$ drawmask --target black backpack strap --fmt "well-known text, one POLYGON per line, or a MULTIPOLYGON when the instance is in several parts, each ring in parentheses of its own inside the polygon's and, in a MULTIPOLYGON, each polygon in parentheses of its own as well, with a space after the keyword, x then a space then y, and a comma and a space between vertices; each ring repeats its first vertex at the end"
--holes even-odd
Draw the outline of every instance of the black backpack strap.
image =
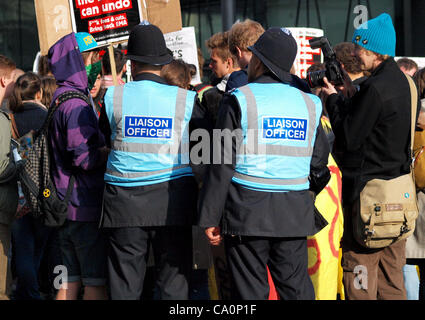
POLYGON ((79 91, 66 91, 58 96, 51 105, 48 111, 48 114, 44 123, 40 131, 41 132, 44 130, 48 130, 51 121, 55 112, 59 107, 61 104, 68 100, 75 98, 80 99, 84 101, 90 106, 91 104, 89 97, 83 93, 79 91))
POLYGON ((90 101, 89 96, 79 91, 67 91, 58 96, 55 101, 55 105, 56 109, 60 105, 66 101, 70 99, 77 98, 81 99, 90 105, 90 101))
MULTIPOLYGON (((58 96, 54 101, 50 107, 48 113, 47 117, 40 132, 44 130, 47 132, 55 111, 59 108, 61 104, 68 100, 76 98, 85 101, 88 105, 92 105, 88 96, 79 91, 66 91, 58 96)), ((73 188, 74 188, 75 176, 72 174, 69 181, 65 197, 63 201, 68 203, 72 194, 73 188)))

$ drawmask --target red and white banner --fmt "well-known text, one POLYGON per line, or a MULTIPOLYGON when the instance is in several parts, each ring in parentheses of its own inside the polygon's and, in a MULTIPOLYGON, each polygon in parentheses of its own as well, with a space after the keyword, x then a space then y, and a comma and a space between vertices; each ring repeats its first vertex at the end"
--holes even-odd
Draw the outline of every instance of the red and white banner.
POLYGON ((69 0, 70 6, 72 25, 74 32, 87 32, 93 35, 99 45, 117 42, 123 40, 127 40, 131 28, 140 23, 143 18, 139 0, 69 0))
POLYGON ((323 36, 325 32, 321 29, 309 28, 302 28, 300 27, 296 28, 289 27, 286 29, 290 30, 297 43, 298 49, 297 55, 294 63, 295 73, 297 76, 303 79, 306 77, 307 70, 312 64, 323 62, 322 58, 321 49, 311 49, 309 42, 310 39, 317 37, 323 36))

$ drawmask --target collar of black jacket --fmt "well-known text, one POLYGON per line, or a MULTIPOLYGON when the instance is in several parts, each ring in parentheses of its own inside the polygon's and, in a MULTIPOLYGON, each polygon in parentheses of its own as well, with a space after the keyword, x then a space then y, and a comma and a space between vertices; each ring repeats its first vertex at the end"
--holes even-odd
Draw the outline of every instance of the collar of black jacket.
POLYGON ((138 74, 134 77, 134 81, 137 81, 148 80, 163 84, 167 84, 167 82, 161 77, 155 74, 147 72, 143 72, 138 74))
POLYGON ((256 83, 283 83, 277 77, 272 74, 268 72, 263 74, 251 82, 256 83))
POLYGON ((376 69, 372 71, 371 75, 373 76, 377 74, 382 70, 387 67, 394 64, 396 65, 396 63, 393 57, 389 57, 389 58, 383 61, 376 69))

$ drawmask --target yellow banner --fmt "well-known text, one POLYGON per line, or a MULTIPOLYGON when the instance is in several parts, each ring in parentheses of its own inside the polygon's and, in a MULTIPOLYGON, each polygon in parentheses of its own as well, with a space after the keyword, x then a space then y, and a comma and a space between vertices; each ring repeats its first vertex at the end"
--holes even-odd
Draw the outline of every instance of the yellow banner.
MULTIPOLYGON (((343 232, 343 218, 341 202, 341 188, 342 182, 341 177, 341 173, 331 155, 329 155, 328 166, 331 174, 331 178, 328 184, 316 198, 316 207, 329 224, 317 234, 308 238, 308 271, 313 283, 317 300, 336 300, 339 293, 341 299, 344 299, 344 295, 342 283, 342 274, 341 261, 340 242, 343 232)), ((322 119, 322 124, 329 128, 330 126, 326 119, 322 119)))

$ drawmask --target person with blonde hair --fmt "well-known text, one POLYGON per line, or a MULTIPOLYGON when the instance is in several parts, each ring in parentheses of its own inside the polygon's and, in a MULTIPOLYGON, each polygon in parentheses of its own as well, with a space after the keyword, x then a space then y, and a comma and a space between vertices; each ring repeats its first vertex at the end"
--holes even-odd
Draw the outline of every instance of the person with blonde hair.
POLYGON ((202 100, 201 102, 210 113, 212 121, 215 122, 222 97, 226 90, 226 85, 231 74, 240 70, 237 58, 230 52, 228 43, 229 32, 221 32, 213 35, 206 41, 206 45, 210 53, 211 61, 209 65, 213 72, 216 78, 221 79, 221 81, 214 87, 203 93, 202 100))
POLYGON ((221 82, 216 86, 220 91, 224 92, 228 78, 232 72, 240 69, 237 58, 230 53, 228 42, 228 32, 221 32, 213 35, 206 41, 206 45, 210 53, 210 62, 209 66, 217 79, 221 79, 221 82))
POLYGON ((244 21, 235 23, 229 31, 229 49, 232 54, 236 57, 241 68, 246 68, 251 60, 252 54, 248 49, 249 46, 253 45, 264 32, 265 30, 258 22, 248 19, 244 21))
POLYGON ((230 91, 231 89, 239 87, 248 83, 247 76, 247 67, 253 54, 248 50, 248 46, 252 46, 265 31, 261 24, 255 21, 248 19, 244 21, 235 23, 229 31, 228 34, 228 39, 229 49, 231 53, 237 60, 241 70, 232 73, 229 78, 226 87, 226 91, 230 91))
MULTIPOLYGON (((255 43, 265 31, 261 24, 255 21, 248 19, 244 20, 246 21, 235 23, 228 32, 229 49, 233 56, 235 56, 241 69, 240 71, 235 71, 230 75, 226 85, 226 93, 234 88, 238 88, 248 84, 248 78, 247 71, 248 65, 252 57, 252 52, 247 48, 255 44, 255 43)), ((290 69, 292 70, 290 80, 288 77, 288 82, 290 85, 307 93, 311 93, 311 91, 305 80, 301 79, 293 73, 293 68, 290 69)), ((290 31, 286 29, 281 29, 289 33, 290 35, 290 31)), ((275 74, 275 79, 280 79, 275 74)))

